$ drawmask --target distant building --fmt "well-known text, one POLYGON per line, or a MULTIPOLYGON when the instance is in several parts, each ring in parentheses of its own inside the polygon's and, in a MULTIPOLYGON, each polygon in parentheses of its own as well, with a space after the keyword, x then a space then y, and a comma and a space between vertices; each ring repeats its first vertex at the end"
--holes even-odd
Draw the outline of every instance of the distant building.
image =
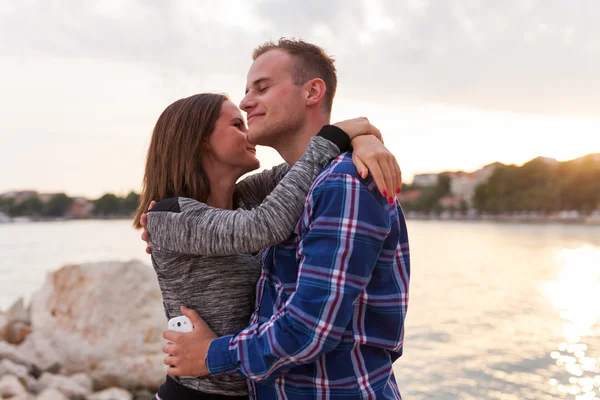
POLYGON ((470 203, 474 195, 476 187, 481 184, 486 182, 497 168, 503 164, 498 163, 494 163, 488 165, 477 171, 469 173, 460 171, 458 172, 451 173, 450 190, 452 195, 460 198, 470 203))
POLYGON ((427 174, 418 174, 414 176, 413 180, 412 185, 423 187, 435 186, 437 184, 438 180, 438 174, 433 173, 429 173, 427 174))
POLYGON ((94 202, 85 198, 81 197, 75 197, 71 205, 70 216, 73 218, 89 218, 91 215, 94 208, 94 202))
POLYGON ((398 197, 399 201, 412 201, 416 200, 420 197, 422 193, 421 190, 416 189, 414 190, 410 190, 406 192, 402 192, 398 197))
POLYGON ((42 203, 46 203, 51 200, 54 196, 58 195, 60 193, 39 193, 38 196, 42 203))
POLYGON ((15 191, 9 192, 2 194, 2 198, 11 199, 12 199, 14 205, 18 205, 22 203, 26 200, 32 197, 37 196, 38 192, 31 190, 25 190, 23 191, 15 191))

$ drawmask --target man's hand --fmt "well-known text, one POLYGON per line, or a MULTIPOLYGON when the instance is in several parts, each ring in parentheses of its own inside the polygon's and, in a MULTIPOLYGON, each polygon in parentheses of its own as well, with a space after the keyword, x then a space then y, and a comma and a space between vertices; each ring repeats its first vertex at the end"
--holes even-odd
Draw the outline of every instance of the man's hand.
POLYGON ((192 323, 194 328, 192 332, 186 333, 182 333, 168 330, 163 333, 163 337, 170 342, 163 346, 163 352, 168 354, 164 361, 165 364, 169 366, 167 373, 172 376, 203 376, 209 374, 205 361, 209 346, 213 339, 217 337, 215 334, 195 311, 181 306, 182 313, 189 318, 192 323))
MULTIPOLYGON (((151 254, 151 249, 149 241, 150 240, 149 235, 149 234, 146 229, 147 221, 147 214, 145 213, 144 212, 140 218, 140 223, 144 229, 141 236, 142 240, 146 242, 146 252, 147 254, 151 254)), ((152 208, 156 203, 155 201, 151 201, 150 206, 149 204, 148 210, 151 210, 152 208)))
POLYGON ((395 157, 375 136, 369 135, 361 135, 352 139, 353 152, 352 157, 354 163, 361 177, 364 179, 370 171, 379 190, 386 198, 391 205, 394 201, 394 197, 399 194, 402 186, 402 176, 400 168, 395 157))

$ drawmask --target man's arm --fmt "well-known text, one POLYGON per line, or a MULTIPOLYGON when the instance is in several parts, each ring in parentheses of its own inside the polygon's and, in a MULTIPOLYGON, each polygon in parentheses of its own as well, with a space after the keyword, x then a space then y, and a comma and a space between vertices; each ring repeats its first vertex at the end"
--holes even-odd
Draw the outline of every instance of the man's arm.
POLYGON ((336 347, 353 315, 353 304, 368 283, 386 237, 390 231, 390 216, 385 198, 370 190, 355 177, 344 174, 331 174, 315 190, 311 197, 309 205, 312 215, 307 232, 298 248, 300 263, 296 290, 285 305, 268 322, 251 326, 234 336, 221 337, 211 342, 206 359, 209 372, 215 375, 240 373, 249 379, 257 381, 273 379, 296 365, 310 363, 336 347))

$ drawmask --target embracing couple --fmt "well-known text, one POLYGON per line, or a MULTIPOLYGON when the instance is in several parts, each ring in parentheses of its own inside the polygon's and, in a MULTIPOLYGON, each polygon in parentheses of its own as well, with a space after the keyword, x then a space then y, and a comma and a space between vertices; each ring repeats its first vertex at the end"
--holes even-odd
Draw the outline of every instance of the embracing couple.
POLYGON ((333 61, 321 48, 300 40, 283 39, 257 47, 247 78, 246 94, 238 107, 222 94, 200 94, 179 100, 164 109, 155 126, 149 148, 140 204, 134 223, 144 234, 162 293, 166 318, 186 315, 195 327, 190 333, 164 331, 167 377, 155 399, 400 399, 391 364, 402 354, 410 269, 407 231, 404 216, 395 198, 402 184, 398 163, 382 143, 380 132, 363 117, 330 125, 330 115, 337 82, 333 61), (254 144, 269 146, 277 150, 286 163, 238 181, 241 176, 259 167, 254 144), (247 129, 240 108, 247 113, 247 129))

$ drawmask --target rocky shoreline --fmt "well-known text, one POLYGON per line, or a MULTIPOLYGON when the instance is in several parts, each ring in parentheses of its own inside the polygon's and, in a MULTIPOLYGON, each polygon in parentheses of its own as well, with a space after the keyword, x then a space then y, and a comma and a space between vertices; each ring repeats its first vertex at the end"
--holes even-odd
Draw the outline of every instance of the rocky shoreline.
POLYGON ((162 334, 166 324, 160 293, 154 271, 141 261, 109 262, 65 266, 48 275, 45 283, 32 297, 30 304, 26 305, 22 299, 18 300, 6 312, 0 312, 0 399, 23 400, 35 399, 122 400, 150 400, 157 388, 165 380, 166 368, 163 363, 164 355, 161 350, 164 342, 162 334))

